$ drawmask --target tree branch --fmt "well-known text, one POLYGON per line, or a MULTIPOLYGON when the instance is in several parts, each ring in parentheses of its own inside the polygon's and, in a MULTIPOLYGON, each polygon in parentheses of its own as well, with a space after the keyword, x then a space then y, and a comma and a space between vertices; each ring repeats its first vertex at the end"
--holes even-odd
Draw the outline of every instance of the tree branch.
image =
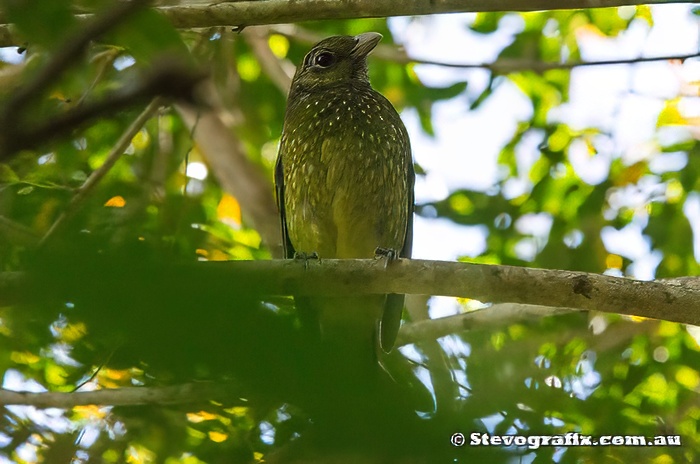
POLYGON ((268 36, 270 31, 266 28, 262 27, 255 27, 257 28, 246 29, 242 34, 264 71, 281 92, 287 95, 290 89, 295 70, 294 66, 287 61, 278 59, 273 53, 267 41, 268 36))
POLYGON ((162 98, 156 97, 132 123, 125 131, 110 152, 105 161, 99 168, 95 170, 77 191, 66 208, 52 225, 38 244, 42 247, 50 237, 68 220, 72 217, 83 202, 94 188, 100 181, 111 169, 119 158, 122 156, 134 137, 143 126, 156 112, 165 103, 162 98))
MULTIPOLYGON (((461 69, 486 69, 501 74, 522 71, 530 71, 541 73, 551 70, 569 70, 580 67, 623 65, 629 65, 639 63, 667 61, 678 61, 682 62, 689 59, 700 57, 700 53, 684 54, 591 61, 561 62, 546 62, 527 59, 500 59, 494 62, 470 63, 459 63, 422 59, 409 56, 402 47, 391 44, 379 44, 372 53, 372 57, 401 64, 419 64, 461 69)), ((284 24, 270 27, 269 32, 276 33, 309 45, 313 45, 323 39, 325 35, 291 24, 284 24)))
POLYGON ((259 166, 250 161, 243 144, 236 136, 233 130, 225 125, 215 110, 192 105, 180 100, 174 107, 192 133, 193 137, 214 174, 225 191, 237 198, 245 218, 251 222, 274 257, 283 257, 278 209, 273 199, 271 183, 259 166))
POLYGON ((179 286, 229 292, 233 299, 238 295, 305 295, 338 296, 357 294, 403 293, 466 297, 486 302, 502 303, 506 302, 607 312, 700 325, 700 286, 697 278, 683 278, 659 281, 645 281, 579 272, 484 264, 400 259, 384 268, 384 260, 335 260, 301 262, 290 260, 211 262, 176 266, 168 263, 144 265, 129 263, 129 275, 106 273, 114 265, 109 261, 84 265, 76 262, 74 272, 67 272, 63 261, 61 269, 45 270, 40 282, 30 279, 30 274, 21 279, 15 274, 0 273, 0 305, 45 298, 54 287, 63 294, 80 294, 86 287, 104 288, 104 292, 128 292, 127 285, 143 273, 144 278, 167 271, 170 284, 174 289, 179 286), (106 271, 95 272, 95 265, 106 271), (119 279, 126 281, 121 286, 119 279))
POLYGON ((12 122, 17 115, 28 102, 41 96, 48 88, 50 83, 57 79, 63 71, 79 57, 83 49, 93 40, 106 32, 119 23, 125 18, 146 4, 145 0, 132 0, 117 3, 113 8, 107 10, 100 14, 90 16, 78 33, 70 36, 68 38, 40 71, 24 85, 15 91, 6 105, 0 119, 4 126, 12 122))
POLYGON ((573 308, 562 308, 523 304, 503 303, 493 305, 487 308, 447 317, 419 321, 406 324, 402 326, 396 342, 396 346, 402 346, 412 343, 435 339, 452 334, 472 329, 482 330, 492 328, 501 328, 506 325, 520 322, 538 320, 544 317, 567 314, 577 310, 573 308))
MULTIPOLYGON (((0 389, 0 405, 18 405, 33 406, 39 408, 69 408, 86 405, 108 405, 117 406, 155 404, 159 405, 204 402, 215 400, 225 400, 233 406, 232 401, 243 396, 236 386, 226 383, 201 382, 161 387, 125 387, 114 389, 78 392, 22 392, 0 389)), ((250 404, 243 401, 237 401, 241 404, 250 404)))
POLYGON ((204 79, 205 75, 201 72, 195 71, 176 61, 164 60, 157 69, 148 73, 139 81, 107 96, 101 100, 73 108, 32 126, 25 124, 20 127, 14 124, 3 127, 4 131, 0 135, 0 162, 20 150, 32 148, 39 143, 44 143, 78 128, 91 121, 129 107, 152 99, 157 96, 171 97, 191 101, 195 99, 194 93, 196 85, 204 79))
MULTIPOLYGON (((495 2, 491 0, 475 0, 468 2, 460 0, 442 0, 438 1, 418 0, 399 2, 392 0, 298 0, 291 2, 287 0, 243 1, 221 2, 210 5, 185 5, 155 8, 179 28, 202 28, 220 26, 233 26, 242 27, 257 25, 288 23, 317 20, 429 15, 445 13, 505 11, 529 11, 615 7, 629 5, 682 3, 694 3, 689 0, 672 1, 664 0, 570 0, 555 2, 548 0, 511 0, 495 2)), ((12 25, 0 24, 0 47, 18 45, 22 40, 17 35, 12 25)), ((91 15, 75 15, 80 19, 88 19, 91 15)), ((7 23, 6 19, 0 18, 0 22, 7 23)))

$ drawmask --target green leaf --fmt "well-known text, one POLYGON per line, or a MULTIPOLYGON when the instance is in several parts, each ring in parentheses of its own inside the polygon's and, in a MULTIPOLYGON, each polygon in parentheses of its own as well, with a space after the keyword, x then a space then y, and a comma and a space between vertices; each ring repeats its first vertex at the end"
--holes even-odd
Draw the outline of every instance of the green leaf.
POLYGON ((7 184, 12 184, 17 182, 21 179, 19 177, 10 166, 4 163, 0 163, 0 184, 4 183, 7 184))
POLYGON ((176 57, 190 61, 191 59, 188 49, 177 30, 166 18, 154 10, 150 9, 145 9, 129 17, 126 22, 118 26, 105 38, 112 43, 123 47, 138 62, 145 64, 153 64, 154 60, 165 57, 176 57))
POLYGON ((7 15, 7 19, 16 26, 30 45, 37 44, 50 48, 54 48, 62 43, 67 34, 77 29, 77 22, 71 12, 72 2, 67 0, 1 0, 0 4, 7 15))
POLYGON ((495 32, 498 28, 500 21, 507 13, 499 12, 486 12, 477 14, 476 18, 469 27, 472 31, 483 34, 489 34, 495 32))

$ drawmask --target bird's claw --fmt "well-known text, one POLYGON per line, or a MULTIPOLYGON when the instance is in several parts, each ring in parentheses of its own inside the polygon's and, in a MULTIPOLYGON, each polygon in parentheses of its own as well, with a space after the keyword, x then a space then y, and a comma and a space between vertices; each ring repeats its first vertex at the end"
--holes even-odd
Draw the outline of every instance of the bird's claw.
POLYGON ((308 268, 308 260, 320 260, 319 255, 315 251, 310 253, 302 252, 295 251, 293 259, 296 261, 301 260, 303 261, 305 271, 308 268))
POLYGON ((388 267, 389 263, 394 261, 398 259, 399 255, 398 251, 392 248, 377 247, 375 250, 375 259, 379 259, 383 258, 386 259, 384 266, 385 270, 388 267))

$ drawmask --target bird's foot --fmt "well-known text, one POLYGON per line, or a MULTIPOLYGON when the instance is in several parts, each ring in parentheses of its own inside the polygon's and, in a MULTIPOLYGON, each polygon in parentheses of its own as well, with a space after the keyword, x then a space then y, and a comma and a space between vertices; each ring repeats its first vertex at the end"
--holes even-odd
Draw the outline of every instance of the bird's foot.
POLYGON ((392 248, 377 247, 375 250, 375 259, 386 259, 384 266, 386 269, 391 261, 392 262, 399 258, 399 254, 397 250, 392 248))
POLYGON ((315 251, 310 253, 302 252, 295 251, 293 259, 296 261, 303 260, 304 270, 308 269, 308 264, 309 260, 316 260, 320 261, 319 255, 315 251))

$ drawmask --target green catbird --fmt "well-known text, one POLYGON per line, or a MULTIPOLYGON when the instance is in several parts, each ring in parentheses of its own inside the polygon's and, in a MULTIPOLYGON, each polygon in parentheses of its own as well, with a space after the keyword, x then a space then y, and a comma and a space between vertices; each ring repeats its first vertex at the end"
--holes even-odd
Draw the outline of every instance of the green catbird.
MULTIPOLYGON (((275 173, 275 181, 286 258, 316 254, 320 258, 373 258, 379 249, 389 250, 391 255, 407 258, 411 257, 414 202, 414 175, 409 136, 396 110, 386 98, 371 87, 368 76, 367 57, 382 38, 381 34, 371 32, 353 36, 337 36, 326 38, 314 46, 298 67, 291 86, 275 173)), ((400 324, 404 298, 403 294, 350 296, 297 298, 297 305, 313 315, 305 317, 318 327, 322 340, 366 356, 360 362, 369 362, 369 355, 376 359, 378 346, 387 352, 393 347, 400 324)))

